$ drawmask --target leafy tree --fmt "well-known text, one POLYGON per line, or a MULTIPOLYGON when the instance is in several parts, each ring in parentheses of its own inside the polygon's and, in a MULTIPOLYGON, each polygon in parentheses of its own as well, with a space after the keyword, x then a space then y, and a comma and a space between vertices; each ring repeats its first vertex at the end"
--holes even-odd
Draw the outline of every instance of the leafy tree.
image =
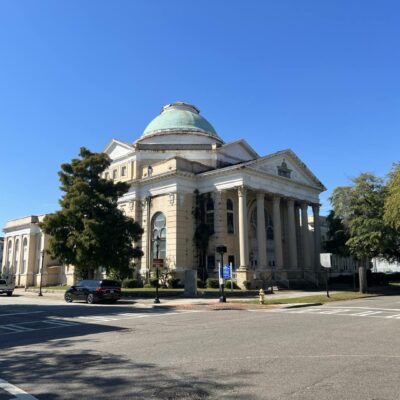
POLYGON ((346 244, 350 237, 348 228, 343 224, 342 219, 337 216, 332 209, 327 217, 328 230, 327 234, 328 238, 323 244, 325 252, 336 254, 343 256, 349 256, 350 254, 349 248, 346 244))
POLYGON ((383 208, 385 196, 385 190, 384 183, 382 179, 371 174, 364 173, 353 179, 354 185, 350 192, 350 199, 346 221, 350 230, 350 238, 347 242, 351 252, 358 260, 368 260, 374 257, 381 256, 385 253, 384 241, 387 239, 386 232, 386 228, 383 219, 383 208))
POLYGON ((210 197, 209 193, 205 194, 200 194, 197 188, 194 193, 195 195, 194 207, 193 208, 192 213, 194 217, 195 227, 194 238, 193 238, 195 246, 197 250, 198 258, 198 269, 204 282, 207 278, 207 252, 210 238, 213 233, 212 229, 210 227, 206 222, 206 202, 210 197))
POLYGON ((46 216, 41 226, 44 232, 50 235, 49 246, 49 253, 64 263, 74 265, 79 276, 86 278, 92 277, 95 269, 102 267, 110 274, 122 278, 129 275, 132 260, 141 257, 143 253, 140 249, 133 247, 133 242, 139 240, 143 232, 139 224, 123 214, 117 207, 117 200, 128 191, 129 187, 127 183, 117 183, 102 178, 101 173, 109 166, 111 161, 105 153, 93 153, 85 148, 80 148, 80 158, 74 159, 70 163, 62 164, 60 173, 61 189, 64 193, 60 200, 61 210, 46 216))
POLYGON ((389 174, 389 179, 387 185, 387 195, 385 200, 384 211, 384 220, 387 225, 396 230, 400 230, 400 163, 398 163, 393 165, 392 171, 389 174))

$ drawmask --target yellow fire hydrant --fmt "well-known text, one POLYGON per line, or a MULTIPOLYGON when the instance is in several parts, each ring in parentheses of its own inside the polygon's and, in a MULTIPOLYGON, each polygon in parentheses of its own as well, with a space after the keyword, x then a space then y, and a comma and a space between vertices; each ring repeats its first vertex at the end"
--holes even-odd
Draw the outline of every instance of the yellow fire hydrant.
POLYGON ((261 288, 259 291, 259 302, 260 304, 264 304, 265 293, 263 289, 261 288))

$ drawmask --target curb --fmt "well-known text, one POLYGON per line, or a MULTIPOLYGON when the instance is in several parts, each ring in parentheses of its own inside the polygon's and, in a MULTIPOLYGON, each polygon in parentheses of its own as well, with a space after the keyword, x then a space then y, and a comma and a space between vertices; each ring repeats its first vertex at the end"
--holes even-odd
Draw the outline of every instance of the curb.
POLYGON ((320 306, 324 304, 322 303, 319 302, 315 303, 294 303, 286 305, 283 307, 281 307, 285 309, 296 308, 301 308, 305 307, 320 306))

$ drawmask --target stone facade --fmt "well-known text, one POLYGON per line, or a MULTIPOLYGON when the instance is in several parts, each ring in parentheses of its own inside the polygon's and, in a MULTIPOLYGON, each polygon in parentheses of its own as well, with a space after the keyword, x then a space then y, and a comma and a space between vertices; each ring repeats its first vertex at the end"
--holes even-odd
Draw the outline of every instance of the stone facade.
POLYGON ((41 231, 39 224, 43 219, 44 215, 38 216, 31 216, 9 221, 3 230, 5 234, 4 241, 2 272, 3 276, 14 276, 16 286, 28 287, 29 286, 39 286, 42 279, 42 286, 65 284, 72 284, 74 281, 74 274, 73 267, 64 266, 57 261, 52 259, 46 252, 48 245, 48 236, 41 231))
MULTIPOLYGON (((202 125, 191 119, 192 114, 201 119, 198 109, 184 103, 175 103, 165 107, 157 118, 151 122, 139 139, 132 144, 113 139, 103 151, 113 160, 109 170, 104 173, 104 178, 129 182, 130 191, 119 201, 121 209, 141 224, 145 231, 140 244, 145 255, 138 265, 138 273, 144 277, 149 273, 154 255, 150 249, 154 246, 153 219, 161 212, 166 219, 165 258, 166 264, 181 278, 185 270, 196 269, 198 264, 197 253, 193 240, 195 222, 192 213, 196 190, 201 194, 207 194, 212 201, 212 210, 208 210, 209 218, 213 220, 213 234, 210 239, 208 249, 208 275, 216 275, 219 256, 215 251, 216 245, 227 245, 227 252, 224 259, 233 263, 238 283, 244 287, 245 281, 264 284, 272 279, 286 283, 292 280, 304 280, 317 283, 321 242, 319 236, 310 232, 308 221, 309 213, 319 222, 319 194, 326 188, 291 150, 286 150, 262 157, 243 140, 226 143, 212 130, 204 130, 202 125), (164 116, 168 126, 164 128, 164 116)), ((321 231, 318 223, 312 225, 316 233, 321 231)))

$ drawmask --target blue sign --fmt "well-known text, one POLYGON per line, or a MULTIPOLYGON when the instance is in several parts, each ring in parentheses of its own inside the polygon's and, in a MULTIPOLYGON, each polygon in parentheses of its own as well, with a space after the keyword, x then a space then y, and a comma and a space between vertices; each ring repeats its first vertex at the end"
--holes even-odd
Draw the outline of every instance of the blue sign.
POLYGON ((225 265, 223 268, 223 278, 226 279, 231 279, 231 274, 230 265, 225 265))

